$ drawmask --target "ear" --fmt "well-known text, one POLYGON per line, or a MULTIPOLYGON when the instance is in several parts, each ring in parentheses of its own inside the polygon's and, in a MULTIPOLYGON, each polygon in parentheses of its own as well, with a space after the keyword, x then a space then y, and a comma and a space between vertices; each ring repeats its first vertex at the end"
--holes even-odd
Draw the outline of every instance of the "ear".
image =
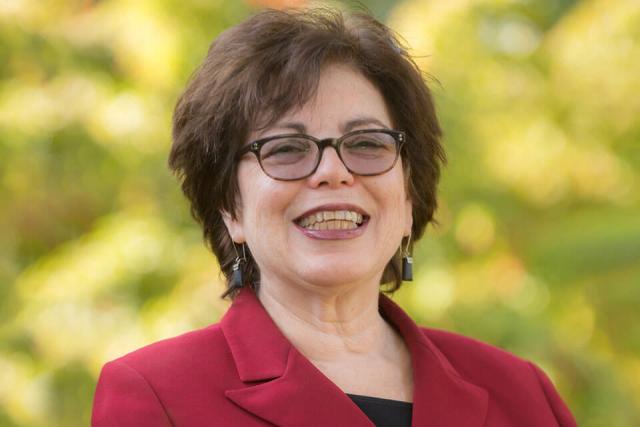
POLYGON ((413 212, 411 200, 408 197, 405 203, 404 234, 402 236, 407 237, 411 235, 413 222, 413 212))
POLYGON ((246 242, 242 220, 240 217, 235 218, 229 213, 225 211, 220 211, 224 222, 229 234, 234 242, 238 244, 246 242))

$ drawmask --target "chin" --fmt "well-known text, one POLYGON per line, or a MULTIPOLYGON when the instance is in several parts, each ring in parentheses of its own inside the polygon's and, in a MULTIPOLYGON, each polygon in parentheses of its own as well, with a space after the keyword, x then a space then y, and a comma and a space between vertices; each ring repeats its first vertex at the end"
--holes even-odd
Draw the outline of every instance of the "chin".
POLYGON ((379 274, 373 273, 371 269, 363 268, 363 265, 355 260, 350 262, 344 262, 344 258, 341 262, 332 264, 328 266, 310 266, 304 269, 303 277, 305 282, 310 283, 317 286, 329 288, 351 283, 363 283, 375 280, 379 281, 379 274))

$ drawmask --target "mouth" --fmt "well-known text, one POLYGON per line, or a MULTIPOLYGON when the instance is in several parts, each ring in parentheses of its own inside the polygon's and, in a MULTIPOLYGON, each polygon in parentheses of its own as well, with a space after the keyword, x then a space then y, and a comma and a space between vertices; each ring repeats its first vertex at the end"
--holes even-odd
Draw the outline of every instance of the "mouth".
POLYGON ((353 207, 338 209, 325 207, 305 213, 294 221, 297 225, 307 230, 354 230, 364 225, 370 217, 360 210, 353 207))

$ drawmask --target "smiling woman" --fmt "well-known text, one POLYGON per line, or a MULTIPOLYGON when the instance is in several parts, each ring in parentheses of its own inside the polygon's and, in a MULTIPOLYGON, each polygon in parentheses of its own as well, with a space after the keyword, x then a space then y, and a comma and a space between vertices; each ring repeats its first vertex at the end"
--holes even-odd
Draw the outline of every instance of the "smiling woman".
POLYGON ((225 295, 234 301, 219 324, 145 347, 104 365, 95 395, 93 426, 210 425, 261 426, 410 426, 575 426, 573 418, 545 375, 534 365, 493 347, 458 335, 419 327, 381 289, 391 293, 410 277, 411 242, 421 237, 436 208, 436 188, 444 155, 440 142, 441 133, 431 95, 418 69, 389 29, 366 14, 345 15, 335 10, 264 11, 220 35, 176 106, 170 166, 182 180, 182 188, 229 283, 225 295))
POLYGON ((314 97, 301 107, 285 115, 274 125, 250 134, 249 139, 268 137, 268 144, 274 141, 273 137, 293 123, 299 124, 300 134, 308 133, 321 138, 331 138, 349 132, 338 140, 337 148, 327 145, 320 149, 311 139, 304 156, 297 155, 292 163, 290 151, 284 153, 288 161, 273 160, 278 154, 266 152, 263 144, 259 156, 244 155, 239 162, 237 173, 240 199, 236 216, 224 215, 225 224, 233 241, 248 246, 260 269, 260 282, 268 283, 266 292, 285 292, 293 284, 305 292, 321 286, 323 292, 344 292, 350 290, 369 294, 378 290, 371 283, 379 284, 384 268, 398 250, 401 240, 411 234, 412 218, 411 203, 405 190, 405 180, 402 165, 396 161, 401 145, 389 132, 394 126, 380 92, 351 65, 331 64, 323 68, 314 97), (383 130, 365 132, 373 122, 383 130), (274 179, 273 172, 286 176, 288 180, 274 179), (349 170, 355 167, 366 173, 366 177, 349 170), (357 148, 366 142, 368 149, 357 148), (359 215, 363 220, 355 227, 359 215))
MULTIPOLYGON (((224 213, 236 220, 237 209, 239 176, 237 172, 251 156, 241 156, 251 150, 264 175, 280 180, 301 180, 314 172, 324 154, 323 144, 310 145, 314 138, 337 137, 354 130, 381 130, 387 134, 375 134, 392 156, 377 156, 376 162, 362 161, 364 155, 354 156, 357 142, 364 142, 354 135, 335 149, 348 171, 358 176, 381 174, 394 166, 402 151, 402 167, 412 205, 413 224, 411 234, 415 240, 422 235, 436 208, 436 186, 445 157, 440 142, 441 132, 430 93, 423 81, 421 73, 388 28, 364 14, 342 15, 333 11, 316 9, 285 12, 266 11, 221 34, 213 44, 205 60, 178 103, 174 119, 174 143, 169 164, 182 179, 182 188, 191 202, 193 214, 203 226, 205 237, 218 258, 223 272, 230 278, 238 253, 223 222, 224 213), (305 143, 313 151, 294 167, 283 168, 270 156, 281 135, 296 136, 296 144, 305 143), (349 116, 344 116, 322 135, 308 126, 322 127, 346 111, 349 116), (307 123, 314 109, 331 111, 332 117, 317 116, 314 123, 307 123), (351 71, 349 81, 340 82, 351 71), (356 94, 363 87, 367 93, 356 94)), ((246 283, 255 289, 260 280, 259 267, 252 255, 255 248, 248 244, 244 249, 247 256, 242 269, 246 283)), ((392 292, 402 285, 398 256, 386 261, 382 281, 392 292)), ((227 294, 233 296, 240 287, 231 283, 227 294)), ((412 241, 406 238, 403 247, 410 247, 412 241)))

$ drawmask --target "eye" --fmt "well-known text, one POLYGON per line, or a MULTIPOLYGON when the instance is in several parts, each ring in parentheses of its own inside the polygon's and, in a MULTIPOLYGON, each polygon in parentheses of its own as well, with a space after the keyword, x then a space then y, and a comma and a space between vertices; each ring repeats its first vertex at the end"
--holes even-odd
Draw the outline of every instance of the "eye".
POLYGON ((310 151, 310 146, 307 141, 299 139, 289 138, 291 139, 279 139, 270 141, 262 147, 262 157, 266 159, 267 158, 273 156, 303 154, 310 151))
POLYGON ((349 149, 376 149, 384 146, 384 143, 371 138, 361 138, 354 141, 350 141, 347 145, 349 149))
POLYGON ((307 139, 293 136, 290 137, 286 136, 276 138, 268 142, 263 145, 260 154, 260 159, 263 165, 289 165, 299 163, 314 157, 314 152, 315 144, 307 139))
POLYGON ((366 134, 355 136, 344 142, 344 148, 351 152, 378 152, 393 149, 394 145, 394 141, 385 134, 366 134))

